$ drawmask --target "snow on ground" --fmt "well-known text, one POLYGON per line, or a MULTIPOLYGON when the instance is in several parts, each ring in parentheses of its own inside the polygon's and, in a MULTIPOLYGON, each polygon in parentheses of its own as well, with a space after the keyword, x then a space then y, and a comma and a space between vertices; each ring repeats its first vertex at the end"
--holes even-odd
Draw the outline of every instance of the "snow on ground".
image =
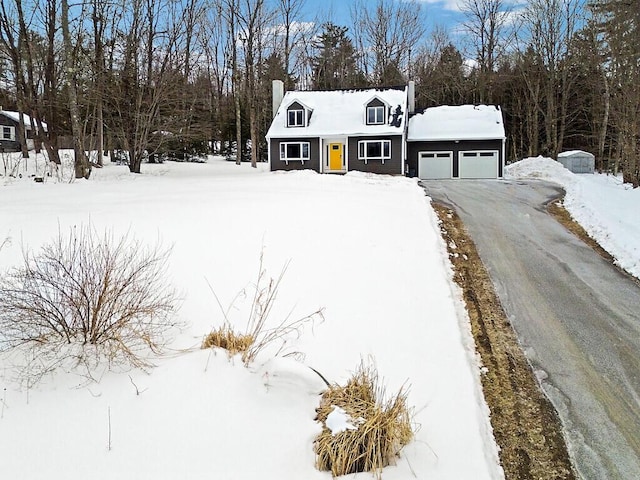
MULTIPOLYGON (((179 316, 187 325, 176 337, 171 350, 149 371, 95 372, 96 382, 88 383, 86 377, 60 371, 34 386, 16 382, 10 356, 0 356, 0 461, 3 478, 38 479, 44 478, 84 479, 129 478, 142 479, 209 478, 282 480, 329 479, 331 474, 314 469, 313 439, 321 427, 313 421, 323 383, 306 365, 313 367, 331 381, 343 383, 364 359, 373 358, 390 394, 410 384, 409 403, 415 407, 415 422, 421 426, 414 441, 404 449, 397 465, 385 468, 384 480, 415 478, 435 480, 496 479, 503 477, 479 384, 479 373, 467 319, 457 287, 453 286, 446 250, 438 230, 437 219, 423 192, 412 179, 351 173, 344 176, 319 175, 311 172, 272 173, 211 158, 208 163, 144 165, 143 175, 131 175, 124 166, 110 165, 95 171, 90 181, 58 182, 55 174, 39 184, 29 179, 29 166, 22 178, 0 177, 0 239, 9 237, 11 242, 0 251, 0 270, 20 263, 22 248, 36 249, 72 226, 90 223, 97 229, 130 234, 146 242, 172 246, 169 275, 184 297, 179 316), (272 319, 276 323, 292 310, 294 318, 324 307, 325 319, 289 342, 290 349, 305 354, 304 364, 290 358, 275 358, 267 351, 248 369, 223 353, 197 349, 204 335, 223 320, 208 283, 225 306, 230 305, 238 292, 255 280, 262 250, 269 275, 276 277, 289 261, 272 319)), ((230 321, 243 327, 248 310, 242 297, 230 308, 230 321)), ((372 475, 349 476, 366 479, 372 475)))
POLYGON ((640 188, 633 189, 630 184, 623 184, 620 177, 603 174, 574 174, 552 159, 541 157, 524 159, 506 167, 507 178, 535 178, 557 183, 563 186, 567 192, 563 204, 575 220, 583 226, 589 235, 614 257, 617 265, 636 277, 640 279, 640 224, 639 220, 640 204, 640 188))

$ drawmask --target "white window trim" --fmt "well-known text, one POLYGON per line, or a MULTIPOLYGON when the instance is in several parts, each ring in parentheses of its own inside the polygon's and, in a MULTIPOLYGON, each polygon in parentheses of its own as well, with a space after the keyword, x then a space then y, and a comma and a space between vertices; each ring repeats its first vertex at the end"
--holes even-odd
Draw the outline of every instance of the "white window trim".
POLYGON ((280 160, 285 162, 286 165, 288 165, 290 161, 300 161, 304 166, 304 162, 310 160, 310 142, 281 142, 279 147, 280 151, 280 160), (300 145, 301 158, 288 158, 286 155, 288 145, 300 145), (306 145, 306 150, 307 156, 304 158, 304 145, 306 145))
POLYGON ((382 164, 384 164, 385 160, 391 160, 392 156, 391 149, 391 140, 360 140, 358 143, 358 159, 362 161, 366 164, 370 161, 381 161, 382 164), (381 157, 369 157, 366 155, 367 149, 367 145, 370 143, 381 143, 381 150, 382 154, 381 157), (385 149, 385 145, 388 145, 388 156, 384 156, 385 149))
POLYGON ((5 140, 14 141, 16 140, 15 127, 8 125, 3 125, 1 126, 0 126, 2 129, 0 139, 5 140), (9 137, 5 137, 4 132, 5 127, 9 129, 9 137))
MULTIPOLYGON (((366 111, 366 124, 369 125, 385 125, 386 107, 383 105, 377 105, 375 106, 367 106, 366 111), (382 110, 382 114, 381 121, 379 121, 369 122, 369 113, 370 109, 372 109, 376 111, 380 108, 382 110)), ((377 114, 374 116, 377 117, 377 114)))
POLYGON ((288 110, 287 111, 287 127, 293 127, 291 128, 300 127, 305 127, 306 125, 306 117, 305 110, 303 109, 290 109, 288 110), (297 120, 298 116, 298 112, 300 114, 301 122, 300 124, 296 123, 291 123, 290 121, 291 117, 290 114, 295 112, 296 113, 295 118, 297 120))

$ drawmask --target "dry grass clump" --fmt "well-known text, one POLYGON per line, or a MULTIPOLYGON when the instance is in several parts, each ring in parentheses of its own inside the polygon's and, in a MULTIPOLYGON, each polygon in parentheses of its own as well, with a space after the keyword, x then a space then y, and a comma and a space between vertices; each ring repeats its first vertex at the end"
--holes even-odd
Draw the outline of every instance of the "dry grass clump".
POLYGON ((330 471, 334 477, 358 472, 374 472, 380 479, 382 468, 393 463, 403 446, 409 443, 414 435, 411 419, 412 413, 407 404, 407 391, 403 388, 395 395, 387 400, 384 387, 379 384, 377 371, 374 366, 362 364, 345 386, 334 385, 323 393, 316 420, 322 423, 323 427, 322 431, 315 441, 316 465, 321 470, 330 471), (334 434, 327 426, 327 419, 337 406, 350 417, 352 428, 334 434))
POLYGON ((265 270, 263 260, 263 254, 261 254, 257 279, 248 289, 244 289, 237 295, 236 299, 250 296, 251 300, 248 319, 243 331, 233 328, 229 315, 233 305, 226 309, 222 305, 214 289, 210 286, 212 292, 224 317, 224 325, 214 330, 204 338, 202 349, 217 347, 228 350, 229 355, 241 354, 243 363, 247 366, 262 352, 269 350, 276 356, 286 353, 292 355, 287 351, 290 339, 300 336, 305 326, 309 325, 313 326, 316 320, 323 320, 323 308, 293 320, 290 313, 281 320, 273 321, 271 316, 287 266, 285 266, 277 278, 270 277, 265 270))
POLYGON ((254 342, 254 338, 250 335, 246 335, 234 332, 228 325, 225 325, 216 330, 213 331, 206 336, 201 347, 204 349, 216 347, 224 349, 228 351, 231 356, 239 353, 243 354, 248 351, 254 342))

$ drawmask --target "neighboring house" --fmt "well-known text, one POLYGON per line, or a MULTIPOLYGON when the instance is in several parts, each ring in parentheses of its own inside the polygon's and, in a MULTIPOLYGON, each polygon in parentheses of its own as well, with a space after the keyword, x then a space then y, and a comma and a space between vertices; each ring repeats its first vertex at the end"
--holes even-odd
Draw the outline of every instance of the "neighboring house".
MULTIPOLYGON (((18 134, 19 130, 19 112, 3 110, 0 107, 0 149, 4 151, 21 151, 21 142, 18 134)), ((34 149, 34 133, 32 129, 30 115, 23 114, 25 130, 25 140, 28 150, 34 149)), ((46 132, 47 126, 43 121, 43 127, 46 132)))
POLYGON ((442 106, 430 108, 410 118, 408 129, 408 168, 410 176, 417 176, 422 179, 460 179, 483 178, 503 178, 505 158, 505 134, 502 113, 498 106, 476 105, 463 105, 461 106, 442 106))
POLYGON ((574 173, 595 173, 595 156, 591 153, 580 150, 573 150, 564 152, 558 154, 558 161, 567 169, 574 173))
POLYGON ((271 170, 289 170, 312 169, 320 173, 345 173, 352 170, 376 173, 415 176, 422 178, 502 178, 505 159, 505 133, 500 107, 480 105, 448 106, 430 108, 419 114, 414 114, 414 85, 411 81, 407 87, 320 91, 292 91, 284 94, 282 82, 274 81, 273 103, 274 118, 266 136, 271 170))
POLYGON ((407 87, 326 91, 290 91, 283 95, 282 82, 274 81, 274 119, 267 133, 268 153, 271 170, 285 170, 312 169, 320 173, 343 173, 354 170, 358 171, 400 175, 405 172, 407 109, 407 87))

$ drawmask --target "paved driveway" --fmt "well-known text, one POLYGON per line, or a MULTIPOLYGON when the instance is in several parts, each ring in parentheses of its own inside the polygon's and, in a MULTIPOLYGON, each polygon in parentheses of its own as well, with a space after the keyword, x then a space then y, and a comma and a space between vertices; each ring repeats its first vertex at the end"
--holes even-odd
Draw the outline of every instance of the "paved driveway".
POLYGON ((562 193, 559 187, 540 181, 423 181, 426 191, 433 199, 454 207, 466 225, 490 274, 498 295, 531 364, 562 420, 572 457, 580 475, 586 479, 640 479, 640 288, 636 282, 620 272, 565 229, 546 213, 544 204, 562 193))

